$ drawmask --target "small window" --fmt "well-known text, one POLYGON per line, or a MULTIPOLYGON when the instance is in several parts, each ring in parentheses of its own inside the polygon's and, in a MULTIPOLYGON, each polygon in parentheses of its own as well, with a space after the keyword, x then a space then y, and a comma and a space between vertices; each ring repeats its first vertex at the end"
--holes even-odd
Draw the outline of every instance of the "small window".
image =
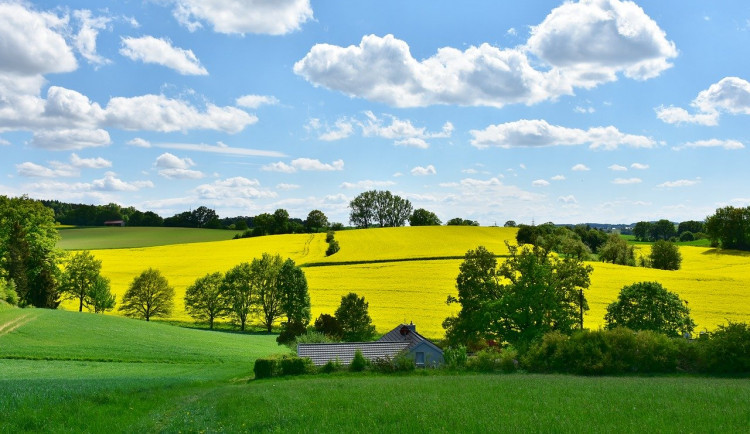
POLYGON ((415 364, 419 366, 423 366, 425 362, 425 353, 423 352, 417 352, 416 355, 415 360, 415 364))

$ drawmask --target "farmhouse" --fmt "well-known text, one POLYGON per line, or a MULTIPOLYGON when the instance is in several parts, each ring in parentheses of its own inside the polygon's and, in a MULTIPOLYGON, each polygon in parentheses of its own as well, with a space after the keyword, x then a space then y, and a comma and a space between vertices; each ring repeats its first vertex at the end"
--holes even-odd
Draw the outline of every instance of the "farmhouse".
POLYGON ((123 227, 125 226, 125 222, 122 220, 108 220, 110 221, 105 221, 104 224, 106 226, 123 227))
POLYGON ((416 367, 429 367, 441 365, 444 361, 442 350, 427 339, 416 332, 416 327, 413 323, 408 325, 401 324, 376 341, 370 342, 303 344, 299 344, 297 348, 298 356, 310 358, 314 365, 321 366, 328 362, 337 360, 343 364, 351 363, 356 350, 360 350, 365 358, 372 361, 379 358, 393 358, 402 353, 413 359, 416 367))

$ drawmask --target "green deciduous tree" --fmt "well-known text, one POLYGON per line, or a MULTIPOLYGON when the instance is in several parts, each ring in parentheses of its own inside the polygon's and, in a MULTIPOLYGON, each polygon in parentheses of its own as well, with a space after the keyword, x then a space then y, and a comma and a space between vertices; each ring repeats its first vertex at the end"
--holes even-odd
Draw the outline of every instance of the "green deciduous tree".
POLYGON ((669 241, 659 240, 651 246, 650 260, 652 268, 667 270, 678 270, 680 267, 682 259, 678 246, 674 243, 669 241))
POLYGON ((244 332, 248 317, 252 311, 255 301, 255 294, 251 279, 252 274, 250 264, 246 262, 239 264, 228 271, 225 275, 222 287, 222 291, 225 295, 228 301, 230 312, 235 321, 240 324, 240 329, 244 332))
POLYGON ((343 340, 352 342, 359 341, 366 341, 371 340, 375 333, 375 328, 370 317, 368 312, 369 304, 365 301, 364 297, 358 297, 356 293, 350 293, 342 297, 341 302, 335 313, 335 317, 341 327, 343 332, 342 336, 343 340))
POLYGON ((438 226, 442 224, 442 223, 435 213, 434 213, 422 208, 418 208, 420 209, 415 210, 409 218, 409 222, 410 226, 438 226))
POLYGON ((530 248, 522 248, 508 245, 510 257, 497 268, 493 254, 482 247, 468 252, 461 266, 457 281, 458 298, 448 297, 448 303, 461 303, 461 310, 457 316, 448 318, 443 324, 446 329, 446 337, 452 344, 473 343, 481 339, 490 339, 504 341, 523 347, 552 329, 567 333, 582 328, 583 314, 588 308, 583 291, 589 286, 592 268, 571 257, 562 259, 537 246, 530 248))
POLYGON ((276 341, 280 343, 288 343, 294 340, 296 337, 305 333, 311 318, 311 307, 307 281, 302 269, 295 264, 293 260, 287 259, 283 264, 279 272, 277 283, 282 298, 281 309, 282 313, 286 316, 286 320, 282 325, 282 330, 276 341))
POLYGON ((634 238, 638 241, 649 241, 651 236, 652 229, 652 223, 644 221, 640 221, 634 226, 633 231, 634 238))
POLYGON ((606 242, 599 250, 599 257, 601 261, 621 265, 635 266, 635 258, 634 247, 629 245, 626 240, 616 233, 611 233, 606 242))
POLYGON ((397 227, 405 224, 412 212, 412 205, 409 201, 391 193, 390 191, 379 191, 373 190, 361 193, 350 202, 350 222, 360 228, 367 228, 376 224, 382 227, 397 227))
POLYGON ((96 313, 103 313, 114 308, 116 301, 116 297, 112 294, 109 279, 102 276, 98 275, 86 295, 85 303, 88 309, 92 310, 96 313))
POLYGON ((704 222, 700 221, 690 220, 688 221, 680 222, 677 231, 678 235, 681 235, 686 232, 699 233, 704 232, 704 222))
POLYGON ((65 269, 60 290, 67 298, 78 301, 79 312, 81 312, 86 304, 88 295, 94 284, 100 276, 101 266, 101 260, 97 260, 89 251, 85 250, 75 254, 68 259, 65 269))
POLYGON ((608 305, 605 320, 607 328, 624 327, 634 330, 650 330, 672 336, 677 337, 693 331, 695 325, 689 315, 690 311, 686 302, 682 301, 677 294, 669 291, 657 282, 639 282, 622 288, 616 301, 608 305))
POLYGON ((124 295, 120 306, 118 310, 123 311, 126 316, 144 318, 147 322, 153 317, 166 317, 171 315, 173 309, 174 289, 168 283, 167 279, 156 269, 149 268, 135 278, 124 295))
POLYGON ((668 240, 676 236, 677 232, 674 223, 666 219, 661 219, 651 225, 650 232, 650 240, 654 241, 661 240, 668 240))
POLYGON ((750 250, 750 207, 738 208, 729 206, 723 208, 717 209, 714 215, 707 217, 705 225, 705 230, 712 242, 717 243, 724 249, 750 250))
POLYGON ((309 213, 305 221, 305 225, 309 233, 310 232, 317 232, 323 229, 328 227, 328 218, 322 211, 318 210, 313 210, 309 212, 309 213))
POLYGON ((192 317, 198 320, 207 321, 210 329, 213 329, 215 320, 224 317, 229 310, 229 301, 227 295, 222 289, 222 285, 224 282, 224 275, 218 272, 208 274, 199 278, 190 286, 186 290, 184 300, 186 312, 192 317))
POLYGON ((273 324, 282 314, 282 295, 278 283, 279 272, 282 266, 282 258, 279 254, 272 256, 264 252, 262 257, 254 259, 250 265, 250 282, 256 298, 256 309, 260 315, 261 322, 269 333, 272 331, 273 324))
POLYGON ((41 202, 30 199, 25 196, 14 198, 0 196, 0 276, 14 281, 20 305, 32 305, 38 307, 55 308, 59 305, 58 286, 60 273, 56 263, 62 253, 55 247, 59 237, 55 224, 53 211, 43 206, 41 202))

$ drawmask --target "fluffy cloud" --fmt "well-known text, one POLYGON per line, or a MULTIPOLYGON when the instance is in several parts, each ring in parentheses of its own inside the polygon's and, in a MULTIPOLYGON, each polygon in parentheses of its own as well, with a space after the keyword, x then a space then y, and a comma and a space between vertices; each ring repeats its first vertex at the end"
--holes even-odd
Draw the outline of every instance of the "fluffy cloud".
POLYGON ((558 201, 565 204, 576 204, 577 202, 576 197, 572 195, 568 195, 566 196, 562 196, 558 197, 558 201))
POLYGON ((615 150, 620 146, 626 146, 638 148, 653 148, 657 143, 649 137, 621 133, 615 126, 590 128, 585 130, 552 125, 544 120, 520 120, 501 124, 489 126, 483 130, 469 130, 472 137, 471 144, 480 149, 491 147, 509 148, 516 147, 537 147, 563 145, 581 145, 588 144, 591 149, 615 150))
POLYGON ((38 12, 28 9, 21 3, 1 3, 0 8, 0 38, 3 42, 0 46, 0 72, 28 76, 51 73, 69 72, 77 69, 77 63, 71 48, 62 36, 62 32, 68 21, 68 17, 60 17, 51 13, 38 12))
POLYGON ((279 190, 287 191, 296 189, 300 188, 300 185, 294 184, 284 183, 280 183, 275 186, 279 190))
POLYGON ((205 176, 202 172, 190 169, 190 167, 195 166, 195 164, 191 158, 180 158, 170 153, 164 153, 156 158, 155 166, 160 169, 158 173, 162 176, 169 179, 199 179, 205 176))
POLYGON ((674 150, 679 150, 689 148, 722 148, 726 150, 737 150, 745 148, 744 144, 739 141, 735 140, 728 140, 711 139, 707 140, 703 140, 691 142, 687 142, 682 145, 677 147, 673 147, 674 150))
POLYGON ((649 168, 650 167, 648 164, 638 163, 632 163, 630 167, 636 170, 645 170, 649 168))
POLYGON ((378 188, 385 188, 390 187, 396 185, 396 183, 392 181, 383 181, 367 180, 364 180, 353 183, 349 182, 345 182, 340 185, 340 188, 345 189, 349 189, 370 190, 378 188))
POLYGON ((411 171, 411 174, 415 176, 421 176, 434 175, 438 173, 433 165, 429 165, 425 167, 419 166, 414 167, 411 171))
POLYGON ((639 178, 617 178, 612 181, 613 184, 622 185, 624 185, 637 184, 642 182, 643 181, 639 178))
POLYGON ((245 95, 236 99, 236 103, 238 106, 250 108, 254 109, 259 107, 263 105, 275 105, 279 104, 279 100, 275 96, 255 95, 245 95))
POLYGON ((315 130, 324 129, 324 131, 318 135, 318 140, 329 141, 334 141, 347 138, 353 134, 354 130, 354 123, 346 118, 341 118, 335 121, 334 127, 322 126, 317 118, 312 120, 308 123, 308 128, 315 129, 315 130))
POLYGON ((590 168, 583 164, 580 163, 575 165, 570 169, 573 171, 589 171, 590 169, 590 168))
POLYGON ((100 129, 91 130, 87 129, 64 129, 62 130, 43 130, 34 133, 30 143, 34 147, 52 150, 74 150, 83 149, 89 147, 97 147, 106 146, 111 143, 110 137, 107 131, 100 129))
POLYGON ((567 178, 563 175, 556 175, 552 177, 551 180, 556 181, 561 181, 566 179, 567 178))
POLYGON ((137 191, 143 188, 153 188, 154 184, 150 181, 141 181, 127 182, 118 178, 114 172, 107 172, 104 177, 104 178, 92 181, 90 185, 92 190, 113 192, 120 191, 137 191))
POLYGON ((208 75, 208 71, 202 66, 192 50, 188 50, 176 47, 174 47, 169 39, 156 38, 152 36, 144 36, 139 38, 127 37, 122 38, 122 47, 119 52, 124 56, 136 61, 161 65, 172 69, 183 75, 208 75))
POLYGON ((537 187, 545 187, 550 185, 551 184, 547 181, 543 179, 537 179, 539 180, 535 180, 532 182, 532 186, 537 187))
POLYGON ((617 72, 623 72, 627 77, 642 80, 653 78, 671 66, 668 60, 677 56, 677 50, 673 42, 667 40, 665 33, 635 2, 614 0, 582 0, 576 3, 567 2, 553 10, 541 24, 532 28, 531 35, 527 43, 529 50, 550 65, 561 70, 562 75, 572 82, 574 86, 591 87, 603 82, 615 80, 617 72))
POLYGON ((610 170, 617 171, 626 171, 628 170, 627 167, 621 165, 615 164, 612 165, 608 167, 610 170))
POLYGON ((409 119, 404 120, 389 114, 384 114, 379 117, 370 111, 365 111, 364 119, 350 118, 343 117, 338 119, 333 128, 315 118, 311 119, 306 126, 307 130, 322 131, 318 136, 319 140, 332 141, 347 138, 353 134, 355 127, 359 127, 363 137, 375 137, 393 140, 396 146, 416 147, 423 149, 429 148, 429 144, 425 139, 444 138, 450 138, 454 129, 452 122, 446 122, 439 131, 428 131, 426 127, 415 126, 409 119))
POLYGON ((262 167, 262 170, 269 171, 273 171, 287 173, 293 173, 299 171, 341 171, 344 167, 344 161, 340 159, 328 164, 315 159, 305 158, 299 158, 291 161, 291 164, 287 164, 283 162, 278 162, 269 164, 262 167))
POLYGON ((634 3, 615 0, 583 0, 577 3, 567 3, 553 10, 542 23, 534 27, 526 45, 510 49, 498 48, 486 43, 462 51, 451 47, 440 48, 434 55, 421 61, 414 58, 407 43, 390 35, 382 37, 375 35, 364 36, 358 45, 344 47, 321 43, 312 47, 305 57, 295 64, 293 71, 315 85, 399 107, 411 107, 445 104, 500 107, 515 103, 532 104, 573 93, 576 87, 590 88, 602 83, 616 80, 620 71, 630 78, 643 80, 657 76, 671 65, 668 60, 678 55, 673 42, 667 40, 663 30, 634 3), (542 61, 536 70, 529 58, 530 54, 542 61))
POLYGON ((691 104, 699 113, 691 114, 683 108, 670 106, 657 108, 657 117, 664 122, 672 124, 689 123, 711 126, 717 125, 721 113, 726 112, 734 115, 741 114, 750 115, 750 82, 737 77, 726 77, 711 85, 708 89, 701 91, 691 104))
POLYGON ((71 165, 78 168, 98 169, 107 168, 112 166, 112 162, 103 158, 99 157, 95 158, 81 158, 76 154, 72 152, 70 159, 71 165))
POLYGON ((657 187, 664 188, 671 188, 688 187, 696 185, 700 183, 700 180, 690 180, 682 179, 680 180, 672 181, 668 181, 661 184, 657 185, 657 187))
POLYGON ((241 177, 233 177, 222 180, 218 180, 212 183, 198 186, 194 191, 200 199, 221 200, 246 199, 269 198, 276 197, 276 193, 268 190, 262 189, 258 180, 241 177))
POLYGON ((152 144, 148 141, 144 139, 136 137, 127 142, 128 145, 145 148, 150 148, 152 144))
POLYGON ((174 0, 175 8, 173 12, 176 19, 191 31, 202 27, 202 22, 208 22, 216 33, 241 34, 249 33, 279 35, 288 33, 299 29, 302 24, 313 18, 313 12, 308 0, 247 0, 243 1, 229 0, 174 0))
POLYGON ((247 156, 278 157, 285 157, 285 154, 275 151, 260 150, 245 148, 230 147, 220 142, 216 145, 202 144, 178 143, 159 143, 151 144, 145 140, 135 139, 131 141, 134 146, 140 146, 147 143, 147 147, 156 147, 166 149, 179 150, 183 150, 195 152, 202 152, 226 155, 247 156))
POLYGON ((58 167, 50 168, 30 162, 25 162, 16 165, 17 172, 20 176, 27 177, 58 178, 56 177, 73 177, 78 175, 78 171, 72 170, 69 166, 57 165, 58 167))
POLYGON ((99 30, 105 29, 112 18, 107 17, 93 17, 90 10, 78 10, 74 12, 74 16, 80 23, 80 27, 79 32, 75 35, 74 40, 75 46, 79 53, 90 63, 96 65, 103 65, 112 62, 98 54, 96 48, 96 41, 99 30))

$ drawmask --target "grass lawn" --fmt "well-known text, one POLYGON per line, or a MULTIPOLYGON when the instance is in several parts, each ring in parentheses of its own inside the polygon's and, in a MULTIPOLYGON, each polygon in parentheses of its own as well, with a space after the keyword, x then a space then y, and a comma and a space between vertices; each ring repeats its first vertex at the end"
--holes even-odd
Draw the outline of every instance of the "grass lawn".
POLYGON ((254 335, 196 330, 115 317, 73 312, 0 308, 0 432, 401 432, 414 431, 451 432, 746 432, 750 424, 750 380, 690 377, 580 377, 552 375, 457 374, 440 371, 423 371, 410 375, 351 374, 347 373, 249 381, 254 358, 281 351, 271 335, 254 335))
POLYGON ((65 250, 78 250, 111 249, 161 246, 165 245, 229 240, 242 231, 213 229, 172 228, 152 227, 73 227, 73 228, 60 228, 61 239, 58 243, 58 247, 65 250))

